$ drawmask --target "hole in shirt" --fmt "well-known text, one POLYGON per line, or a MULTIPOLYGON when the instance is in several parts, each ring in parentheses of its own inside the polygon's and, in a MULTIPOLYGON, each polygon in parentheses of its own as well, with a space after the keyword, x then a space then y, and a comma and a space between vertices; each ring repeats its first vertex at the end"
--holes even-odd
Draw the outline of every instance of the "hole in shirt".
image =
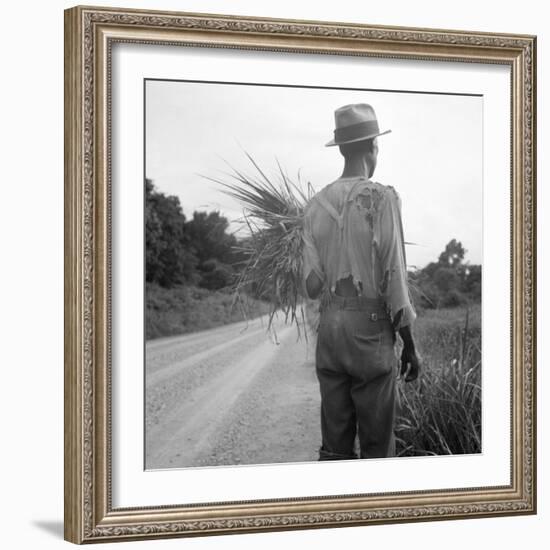
POLYGON ((382 191, 378 189, 367 189, 358 194, 355 199, 355 203, 358 209, 363 212, 366 220, 368 222, 372 229, 374 225, 374 220, 379 210, 383 197, 382 191))
POLYGON ((387 270, 384 272, 384 276, 380 285, 380 293, 385 294, 387 290, 389 282, 390 274, 390 272, 391 271, 387 270))
POLYGON ((355 279, 351 274, 349 277, 343 278, 338 279, 332 289, 334 293, 340 296, 347 297, 351 297, 356 296, 362 294, 363 288, 362 281, 355 279))

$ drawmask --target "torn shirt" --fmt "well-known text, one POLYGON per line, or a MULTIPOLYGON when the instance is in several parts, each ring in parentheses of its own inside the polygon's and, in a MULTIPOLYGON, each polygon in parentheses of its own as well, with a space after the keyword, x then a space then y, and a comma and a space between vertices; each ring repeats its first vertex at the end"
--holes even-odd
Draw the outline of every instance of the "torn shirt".
POLYGON ((406 261, 401 214, 401 202, 397 193, 392 187, 373 182, 365 177, 340 178, 323 189, 310 200, 305 211, 303 239, 304 280, 313 271, 323 281, 326 288, 333 292, 338 280, 351 278, 360 296, 383 299, 394 321, 398 312, 403 310, 395 330, 410 324, 417 317, 410 299, 407 281, 406 261))

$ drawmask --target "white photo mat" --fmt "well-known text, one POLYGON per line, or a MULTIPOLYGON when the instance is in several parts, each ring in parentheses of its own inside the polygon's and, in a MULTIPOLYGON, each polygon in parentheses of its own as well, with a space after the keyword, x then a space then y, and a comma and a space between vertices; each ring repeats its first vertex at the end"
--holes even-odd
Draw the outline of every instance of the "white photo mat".
POLYGON ((453 62, 413 61, 330 55, 265 52, 224 49, 144 45, 118 43, 113 45, 112 60, 112 401, 112 503, 114 508, 232 501, 395 492, 440 489, 501 486, 510 484, 510 405, 511 393, 510 318, 510 244, 511 228, 510 205, 510 70, 508 66, 453 62), (143 159, 144 82, 146 78, 247 82, 374 89, 483 94, 483 351, 482 373, 483 451, 480 455, 403 458, 358 461, 180 469, 144 471, 144 356, 143 159))

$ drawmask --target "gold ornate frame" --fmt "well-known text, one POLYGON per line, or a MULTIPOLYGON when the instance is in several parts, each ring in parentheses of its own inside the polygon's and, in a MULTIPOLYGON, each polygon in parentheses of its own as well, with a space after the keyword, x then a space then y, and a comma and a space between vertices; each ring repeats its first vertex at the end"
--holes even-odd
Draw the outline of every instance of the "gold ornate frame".
POLYGON ((536 189, 535 110, 536 36, 370 26, 351 24, 83 7, 76 7, 65 11, 65 480, 65 539, 76 543, 266 531, 536 513, 535 367, 536 333, 536 189), (113 509, 111 502, 110 427, 110 152, 110 59, 112 43, 129 41, 142 43, 404 58, 507 64, 511 69, 512 162, 511 167, 512 205, 512 436, 511 485, 500 487, 374 495, 359 495, 124 509, 113 509))

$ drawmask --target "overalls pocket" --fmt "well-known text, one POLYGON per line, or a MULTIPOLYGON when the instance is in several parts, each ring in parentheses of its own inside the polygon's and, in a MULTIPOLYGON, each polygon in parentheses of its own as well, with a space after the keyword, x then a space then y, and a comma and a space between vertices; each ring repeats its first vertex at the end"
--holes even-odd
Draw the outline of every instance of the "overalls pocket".
POLYGON ((363 316, 357 320, 354 332, 355 355, 357 359, 353 362, 357 366, 355 370, 355 375, 367 381, 391 373, 395 365, 394 338, 390 323, 388 319, 372 319, 368 313, 362 312, 363 316))

